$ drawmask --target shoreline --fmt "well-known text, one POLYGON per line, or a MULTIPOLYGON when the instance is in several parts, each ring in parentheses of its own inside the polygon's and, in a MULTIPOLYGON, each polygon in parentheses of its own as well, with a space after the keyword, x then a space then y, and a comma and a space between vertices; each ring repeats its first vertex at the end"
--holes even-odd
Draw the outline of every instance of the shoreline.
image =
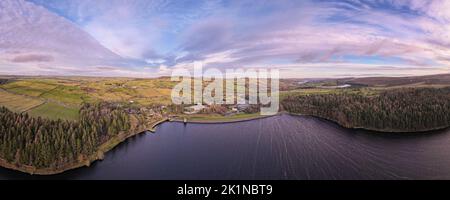
MULTIPOLYGON (((0 167, 12 170, 17 171, 31 175, 40 175, 44 176, 60 174, 65 172, 71 170, 77 169, 83 167, 89 167, 93 163, 97 161, 103 160, 104 155, 128 139, 135 136, 149 131, 151 132, 151 130, 144 126, 144 127, 137 125, 129 131, 120 133, 115 137, 105 142, 99 146, 96 152, 80 161, 64 165, 57 168, 37 168, 33 166, 25 165, 18 166, 15 164, 9 162, 2 158, 0 158, 0 167)), ((151 127, 155 127, 160 124, 168 120, 169 119, 165 119, 153 123, 151 127)))
POLYGON ((88 167, 94 162, 103 160, 105 154, 129 138, 146 132, 147 131, 143 131, 130 134, 121 134, 117 137, 110 140, 100 145, 99 150, 95 153, 87 158, 81 161, 75 163, 71 163, 58 168, 38 168, 28 165, 24 165, 18 166, 12 163, 8 162, 4 159, 0 157, 0 167, 12 170, 17 171, 31 175, 45 176, 54 175, 60 174, 68 171, 84 167, 88 167))
MULTIPOLYGON (((32 175, 40 175, 44 176, 60 174, 61 173, 83 167, 88 167, 93 163, 104 159, 104 155, 128 139, 137 135, 148 132, 155 133, 158 126, 166 122, 171 122, 184 123, 183 117, 177 117, 173 119, 167 117, 154 123, 148 128, 144 127, 140 128, 135 128, 131 131, 127 132, 123 132, 99 146, 99 149, 94 154, 83 160, 75 163, 71 163, 58 168, 40 168, 40 169, 27 165, 17 166, 16 164, 8 162, 4 159, 0 157, 0 167, 32 175)), ((255 115, 239 119, 226 120, 226 117, 212 120, 200 119, 189 120, 185 123, 198 124, 223 124, 243 122, 268 118, 285 114, 293 116, 303 116, 312 117, 328 121, 342 127, 347 129, 371 131, 371 132, 384 133, 406 134, 408 133, 413 134, 426 133, 448 129, 450 127, 443 127, 422 131, 411 131, 379 130, 361 127, 347 127, 334 120, 319 116, 304 114, 300 114, 281 111, 274 115, 262 116, 264 115, 255 115)))
MULTIPOLYGON (((248 117, 233 119, 226 120, 226 117, 221 118, 217 119, 207 120, 209 119, 187 119, 186 123, 195 124, 220 124, 235 123, 249 121, 277 116, 281 114, 282 113, 278 113, 274 115, 253 115, 248 117)), ((179 122, 184 123, 184 119, 182 117, 178 117, 170 121, 175 122, 179 122)))
MULTIPOLYGON (((78 162, 65 165, 56 169, 54 168, 37 168, 32 166, 26 165, 17 166, 17 165, 9 162, 2 158, 0 158, 0 167, 24 173, 31 175, 46 176, 60 174, 72 170, 79 168, 85 167, 89 167, 93 162, 99 161, 103 159, 104 155, 129 138, 144 133, 148 132, 155 133, 157 126, 163 123, 168 122, 179 122, 183 123, 183 120, 178 118, 173 119, 167 118, 163 119, 153 123, 149 128, 144 127, 144 128, 132 131, 127 134, 122 133, 99 146, 99 150, 88 158, 78 162)), ((281 113, 277 113, 276 115, 265 116, 257 115, 246 118, 240 119, 235 119, 228 121, 224 121, 224 118, 217 121, 200 120, 196 120, 187 122, 187 123, 206 124, 229 123, 234 123, 259 119, 271 117, 279 115, 281 113)))

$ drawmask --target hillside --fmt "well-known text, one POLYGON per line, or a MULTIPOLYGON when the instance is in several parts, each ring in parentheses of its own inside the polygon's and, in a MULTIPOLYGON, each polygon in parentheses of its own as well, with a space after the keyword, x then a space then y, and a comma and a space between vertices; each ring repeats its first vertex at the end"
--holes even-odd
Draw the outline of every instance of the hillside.
POLYGON ((108 78, 67 77, 3 77, 0 87, 0 93, 3 98, 0 101, 0 106, 4 106, 13 111, 22 113, 25 112, 33 116, 39 116, 51 119, 60 119, 77 120, 78 116, 78 111, 83 104, 87 103, 110 102, 118 102, 135 104, 137 106, 145 106, 155 104, 170 104, 170 96, 171 88, 174 83, 167 78, 153 79, 108 78))
POLYGON ((373 87, 375 86, 384 87, 403 86, 432 85, 450 85, 450 74, 440 74, 438 75, 421 76, 405 77, 380 77, 360 78, 342 79, 341 82, 352 84, 356 84, 369 86, 373 87))

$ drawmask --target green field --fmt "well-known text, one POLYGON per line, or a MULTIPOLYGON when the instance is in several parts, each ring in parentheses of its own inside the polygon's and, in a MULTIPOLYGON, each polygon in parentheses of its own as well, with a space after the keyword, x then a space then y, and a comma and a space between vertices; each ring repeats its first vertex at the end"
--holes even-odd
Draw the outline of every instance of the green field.
POLYGON ((72 120, 78 120, 79 114, 79 108, 77 107, 73 108, 67 107, 54 103, 48 102, 33 109, 28 112, 31 116, 38 116, 46 118, 55 120, 59 119, 72 120))
POLYGON ((13 93, 36 97, 42 95, 43 93, 53 89, 57 87, 57 86, 54 81, 49 80, 45 80, 29 79, 31 80, 21 81, 15 81, 2 85, 2 88, 8 90, 8 91, 13 93))
POLYGON ((62 104, 72 105, 76 106, 81 104, 82 102, 83 104, 83 99, 86 95, 85 92, 78 87, 76 86, 66 86, 60 85, 53 89, 48 91, 41 95, 42 98, 49 99, 59 102, 62 104))

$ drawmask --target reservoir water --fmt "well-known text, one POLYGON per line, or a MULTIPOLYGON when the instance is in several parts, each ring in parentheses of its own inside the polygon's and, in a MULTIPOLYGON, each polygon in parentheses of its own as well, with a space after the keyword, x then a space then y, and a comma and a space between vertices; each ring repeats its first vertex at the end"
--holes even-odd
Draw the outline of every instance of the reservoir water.
POLYGON ((73 170, 55 176, 33 176, 5 169, 0 169, 0 179, 165 179, 271 179, 428 179, 450 179, 450 130, 446 130, 429 133, 409 134, 378 133, 361 130, 346 129, 328 121, 312 117, 302 116, 281 115, 262 119, 241 122, 217 124, 203 124, 172 122, 161 124, 155 133, 141 134, 129 139, 105 155, 104 160, 95 162, 91 166, 73 170))

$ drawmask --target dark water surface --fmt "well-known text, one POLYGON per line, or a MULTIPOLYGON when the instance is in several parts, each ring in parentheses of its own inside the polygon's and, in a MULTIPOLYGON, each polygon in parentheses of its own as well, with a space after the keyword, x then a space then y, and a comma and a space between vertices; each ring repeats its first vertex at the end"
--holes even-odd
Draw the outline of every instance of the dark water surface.
POLYGON ((346 129, 330 122, 312 117, 282 115, 268 118, 244 122, 217 124, 185 124, 177 122, 165 123, 159 126, 156 133, 141 134, 126 141, 107 154, 103 161, 96 162, 89 167, 72 170, 55 176, 33 176, 0 168, 0 179, 162 179, 450 179, 450 130, 418 134, 384 134, 359 130, 346 129))

